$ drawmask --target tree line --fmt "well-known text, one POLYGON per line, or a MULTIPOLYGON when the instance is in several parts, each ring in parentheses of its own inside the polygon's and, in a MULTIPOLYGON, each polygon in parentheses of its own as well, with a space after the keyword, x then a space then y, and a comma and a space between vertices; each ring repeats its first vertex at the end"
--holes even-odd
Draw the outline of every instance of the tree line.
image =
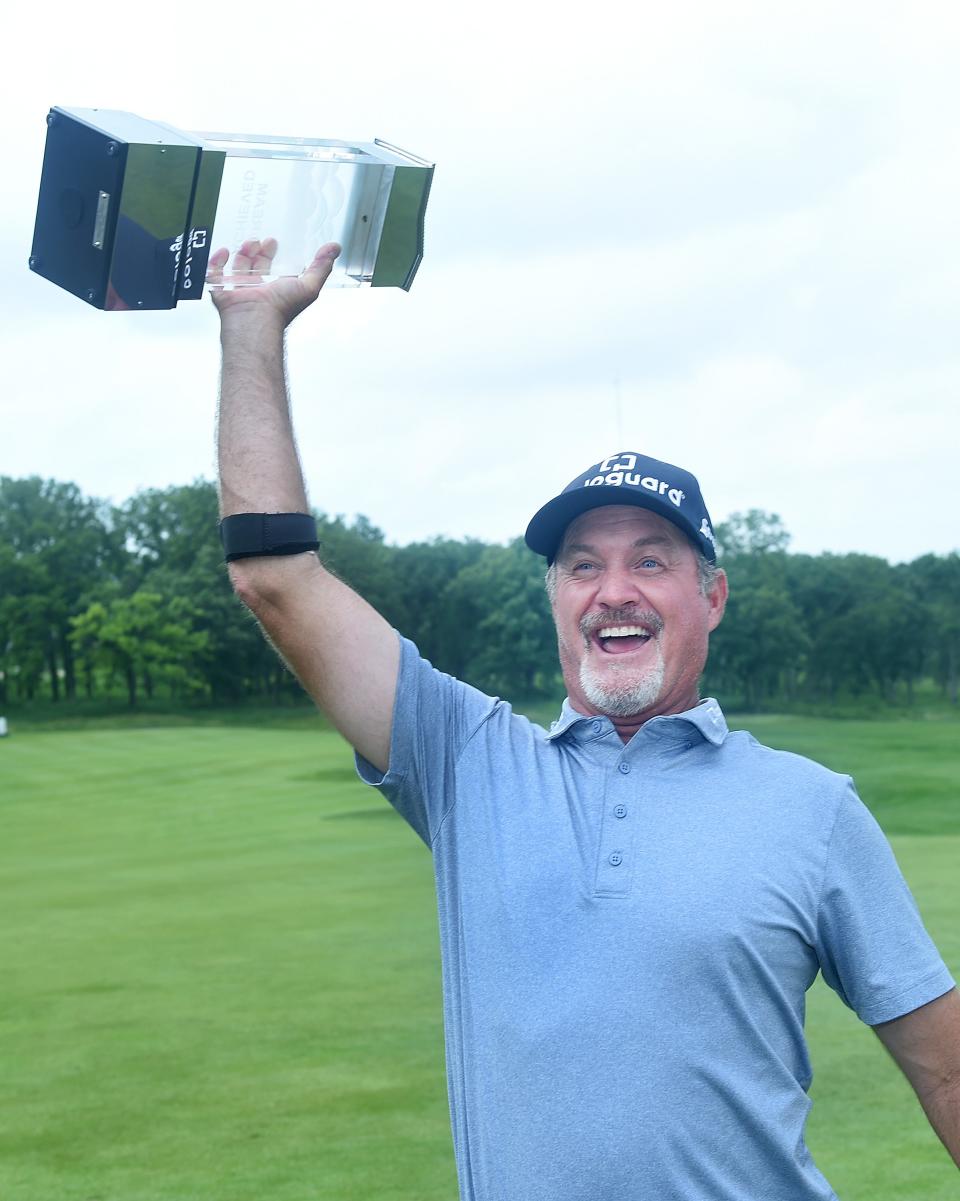
MULTIPOLYGON (((208 481, 140 492, 119 507, 85 496, 74 483, 0 477, 0 705, 124 695, 132 708, 148 697, 217 705, 298 698, 300 691, 231 591, 218 540, 216 487, 208 481)), ((789 535, 777 516, 756 510, 734 515, 717 527, 721 563, 730 576, 731 596, 725 620, 713 635, 705 688, 726 703, 753 708, 793 702, 832 702, 869 695, 885 703, 910 703, 917 685, 930 681, 955 705, 960 671, 960 554, 928 555, 895 566, 876 556, 789 553, 789 535)), ((543 584, 543 560, 529 552, 519 537, 506 545, 443 538, 393 547, 370 521, 319 514, 323 561, 416 644, 435 665, 494 694, 523 699, 562 695, 553 626, 543 584)))

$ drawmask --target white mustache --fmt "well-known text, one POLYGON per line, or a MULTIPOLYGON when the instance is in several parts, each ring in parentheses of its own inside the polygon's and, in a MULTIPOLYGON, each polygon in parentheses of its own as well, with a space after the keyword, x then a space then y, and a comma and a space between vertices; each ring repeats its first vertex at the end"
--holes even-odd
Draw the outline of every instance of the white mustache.
POLYGON ((598 613, 585 614, 579 623, 579 630, 587 643, 596 631, 604 627, 632 625, 642 626, 650 631, 653 637, 657 637, 662 631, 664 623, 658 614, 651 610, 638 610, 629 606, 598 613))

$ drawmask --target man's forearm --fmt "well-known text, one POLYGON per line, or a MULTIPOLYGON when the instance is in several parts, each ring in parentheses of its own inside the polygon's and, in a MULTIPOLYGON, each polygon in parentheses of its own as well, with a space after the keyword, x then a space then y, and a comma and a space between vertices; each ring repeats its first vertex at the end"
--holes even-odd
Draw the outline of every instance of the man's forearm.
POLYGON ((938 998, 892 1021, 875 1026, 874 1030, 911 1084, 931 1124, 956 1164, 960 1168, 960 995, 954 987, 938 998))
MULTIPOLYGON (((385 772, 389 761, 392 714, 399 668, 400 647, 395 632, 371 606, 323 567, 314 553, 253 554, 230 562, 229 576, 238 595, 257 617, 266 634, 308 692, 353 746, 370 762, 385 772)), ((331 242, 318 251, 309 267, 298 277, 281 277, 267 284, 234 289, 211 287, 211 297, 221 317, 222 369, 218 438, 222 514, 305 511, 307 502, 290 416, 284 365, 284 329, 317 298, 340 248, 331 242)), ((234 257, 235 271, 270 276, 276 241, 246 241, 234 257)), ((229 254, 223 247, 211 254, 215 278, 223 278, 229 254)))
POLYGON ((225 315, 221 332, 222 359, 218 435, 221 516, 242 512, 307 512, 307 500, 290 417, 284 362, 284 328, 282 322, 262 310, 225 315))
POLYGON ((956 1164, 960 1169, 960 1080, 919 1098, 930 1123, 956 1164))

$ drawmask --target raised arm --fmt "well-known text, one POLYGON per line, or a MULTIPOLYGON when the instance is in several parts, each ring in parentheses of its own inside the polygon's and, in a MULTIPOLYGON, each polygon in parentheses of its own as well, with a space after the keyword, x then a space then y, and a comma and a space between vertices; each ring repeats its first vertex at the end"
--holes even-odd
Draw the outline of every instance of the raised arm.
MULTIPOLYGON (((266 556, 234 560, 229 567, 234 589, 258 619, 267 636, 323 712, 358 751, 381 771, 387 770, 393 703, 399 663, 399 647, 395 633, 376 610, 324 568, 315 552, 283 556, 266 556)), ((309 512, 307 499, 291 421, 284 365, 284 336, 287 325, 317 298, 340 248, 332 244, 321 248, 308 270, 298 278, 283 279, 264 286, 210 292, 221 317, 222 370, 218 431, 221 517, 241 513, 309 512)), ((254 269, 266 273, 277 245, 270 241, 245 243, 240 252, 254 269)), ((210 258, 214 274, 226 265, 226 251, 210 258)), ((315 403, 330 403, 330 398, 318 397, 315 403)))

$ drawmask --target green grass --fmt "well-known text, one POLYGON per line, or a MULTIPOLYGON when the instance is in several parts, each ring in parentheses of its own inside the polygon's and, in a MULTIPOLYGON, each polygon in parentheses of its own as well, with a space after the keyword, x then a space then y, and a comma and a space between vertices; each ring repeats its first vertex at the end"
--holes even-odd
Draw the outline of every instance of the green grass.
MULTIPOLYGON (((0 1200, 19 1201, 451 1201, 456 1193, 443 1070, 439 961, 428 851, 387 806, 355 780, 348 748, 310 714, 292 714, 292 725, 18 730, 0 744, 0 1080, 0 1200)), ((858 776, 862 793, 882 818, 931 931, 954 972, 960 969, 959 760, 953 723, 849 722, 764 717, 748 723, 764 741, 796 749, 858 776)), ((815 1071, 809 1145, 843 1201, 943 1201, 956 1195, 956 1173, 906 1085, 874 1036, 819 982, 810 995, 808 1027, 815 1071)))
POLYGON ((293 698, 284 696, 279 703, 269 704, 259 700, 227 708, 203 704, 187 705, 167 698, 141 699, 132 711, 124 698, 110 697, 91 700, 79 699, 54 703, 46 698, 17 706, 0 707, 14 729, 21 731, 94 730, 174 727, 193 728, 200 726, 238 726, 298 729, 328 728, 314 706, 304 694, 293 698))
POLYGON ((0 1180, 2 1201, 242 1201, 418 1197, 448 1201, 455 1193, 443 1074, 439 971, 429 854, 392 811, 355 781, 347 750, 334 734, 208 728, 25 734, 0 743, 3 806, 2 949, 0 1180))

